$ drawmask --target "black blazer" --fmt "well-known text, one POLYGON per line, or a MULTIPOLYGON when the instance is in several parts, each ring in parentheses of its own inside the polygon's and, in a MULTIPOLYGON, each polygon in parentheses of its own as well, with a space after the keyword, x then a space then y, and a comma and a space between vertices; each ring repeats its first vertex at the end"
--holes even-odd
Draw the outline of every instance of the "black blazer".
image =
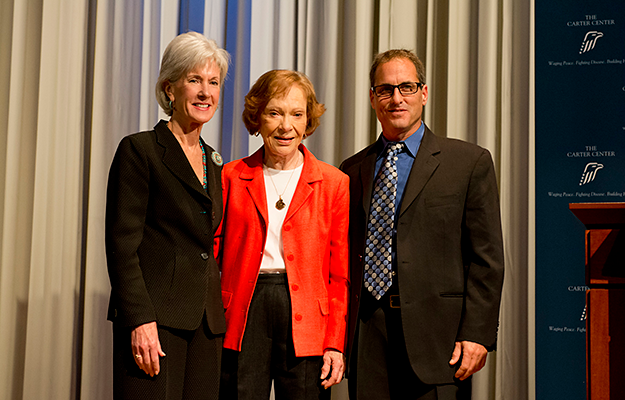
POLYGON ((166 121, 160 121, 153 130, 126 136, 120 143, 111 166, 108 183, 106 211, 106 252, 109 276, 112 287, 108 315, 108 319, 121 326, 132 327, 153 321, 162 326, 191 330, 198 328, 205 312, 211 332, 217 334, 225 332, 225 321, 220 293, 220 276, 213 254, 213 235, 222 218, 221 168, 212 161, 211 154, 214 150, 205 144, 208 191, 203 189, 177 140, 168 128, 166 121))
MULTIPOLYGON (((449 363, 456 341, 466 340, 479 343, 490 349, 495 345, 503 275, 504 262, 497 182, 490 153, 481 147, 458 140, 437 137, 427 127, 406 185, 397 224, 396 251, 402 322, 409 359, 418 377, 427 384, 439 384, 452 383, 455 370, 460 366, 450 367, 449 363)), ((364 267, 364 252, 367 222, 374 181, 375 159, 382 150, 382 141, 378 141, 342 163, 341 169, 350 176, 350 258, 352 285, 350 312, 350 338, 354 337, 357 324, 364 267)))

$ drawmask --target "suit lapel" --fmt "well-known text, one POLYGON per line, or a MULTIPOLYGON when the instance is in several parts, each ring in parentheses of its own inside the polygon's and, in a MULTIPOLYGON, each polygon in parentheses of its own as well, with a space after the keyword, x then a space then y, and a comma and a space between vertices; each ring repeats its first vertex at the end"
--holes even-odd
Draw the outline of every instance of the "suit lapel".
POLYGON ((177 140, 167 127, 165 121, 161 121, 154 129, 156 133, 158 143, 163 149, 162 162, 190 191, 194 191, 210 201, 210 197, 197 178, 185 154, 177 140))
POLYGON ((220 195, 222 190, 221 179, 221 167, 215 164, 212 159, 212 152, 214 151, 211 147, 206 144, 202 138, 201 138, 204 148, 206 152, 206 162, 207 186, 208 197, 213 201, 220 202, 220 195))
POLYGON ((251 156, 244 160, 244 167, 239 175, 239 179, 247 182, 245 185, 252 200, 259 213, 264 220, 266 226, 268 226, 268 212, 263 172, 263 146, 251 156))
POLYGON ((323 176, 317 164, 317 160, 312 153, 309 152, 305 146, 300 144, 299 149, 304 153, 304 162, 301 175, 299 180, 285 219, 287 221, 301 208, 314 191, 312 183, 323 180, 323 176))
POLYGON ((375 177, 374 175, 377 156, 383 150, 382 141, 378 140, 371 148, 360 164, 360 178, 362 190, 363 204, 362 202, 364 214, 369 216, 369 212, 375 177))
POLYGON ((213 229, 216 230, 223 216, 223 209, 222 182, 221 178, 222 166, 214 163, 212 156, 213 148, 209 146, 201 139, 207 154, 207 161, 206 169, 208 188, 207 187, 208 195, 208 200, 211 204, 212 217, 213 223, 213 229))
POLYGON ((423 189, 425 185, 439 165, 439 161, 436 159, 435 154, 439 153, 440 149, 433 133, 426 126, 423 138, 413 164, 406 186, 404 193, 400 212, 400 216, 405 212, 423 189))

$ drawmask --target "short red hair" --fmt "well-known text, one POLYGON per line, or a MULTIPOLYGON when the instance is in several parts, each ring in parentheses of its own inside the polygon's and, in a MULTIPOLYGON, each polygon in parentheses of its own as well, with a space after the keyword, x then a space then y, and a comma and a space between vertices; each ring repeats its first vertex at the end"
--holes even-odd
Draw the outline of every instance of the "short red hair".
POLYGON ((307 106, 306 113, 307 117, 306 132, 307 137, 312 134, 320 124, 320 117, 325 111, 325 106, 317 101, 314 88, 308 77, 304 74, 300 72, 289 70, 272 70, 263 74, 255 83, 245 97, 245 107, 242 116, 243 121, 248 131, 252 135, 260 131, 260 117, 262 113, 271 99, 277 97, 285 96, 292 87, 296 85, 302 89, 307 99, 307 106))

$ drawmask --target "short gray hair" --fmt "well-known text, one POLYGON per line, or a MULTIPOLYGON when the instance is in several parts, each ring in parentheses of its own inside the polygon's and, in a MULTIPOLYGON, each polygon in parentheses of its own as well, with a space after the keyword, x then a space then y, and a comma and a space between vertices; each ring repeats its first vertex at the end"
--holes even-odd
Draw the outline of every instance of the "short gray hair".
POLYGON ((157 81, 155 90, 157 102, 166 114, 171 116, 173 112, 173 108, 169 105, 170 99, 165 91, 166 86, 175 82, 185 74, 198 66, 203 66, 208 60, 213 62, 220 68, 220 86, 222 86, 227 74, 230 57, 227 51, 219 47, 214 40, 206 38, 205 36, 196 32, 188 32, 179 35, 170 42, 163 55, 159 77, 157 81))

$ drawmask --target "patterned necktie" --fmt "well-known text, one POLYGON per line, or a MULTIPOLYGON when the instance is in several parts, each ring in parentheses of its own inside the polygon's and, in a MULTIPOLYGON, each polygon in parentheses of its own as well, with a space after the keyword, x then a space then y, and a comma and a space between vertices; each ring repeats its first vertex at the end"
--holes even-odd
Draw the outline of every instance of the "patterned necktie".
POLYGON ((365 252, 365 275, 364 286, 378 301, 392 285, 391 265, 392 261, 391 253, 395 211, 395 202, 397 190, 398 177, 396 165, 397 156, 403 149, 404 143, 391 142, 386 147, 386 157, 381 166, 376 179, 370 211, 365 252))

